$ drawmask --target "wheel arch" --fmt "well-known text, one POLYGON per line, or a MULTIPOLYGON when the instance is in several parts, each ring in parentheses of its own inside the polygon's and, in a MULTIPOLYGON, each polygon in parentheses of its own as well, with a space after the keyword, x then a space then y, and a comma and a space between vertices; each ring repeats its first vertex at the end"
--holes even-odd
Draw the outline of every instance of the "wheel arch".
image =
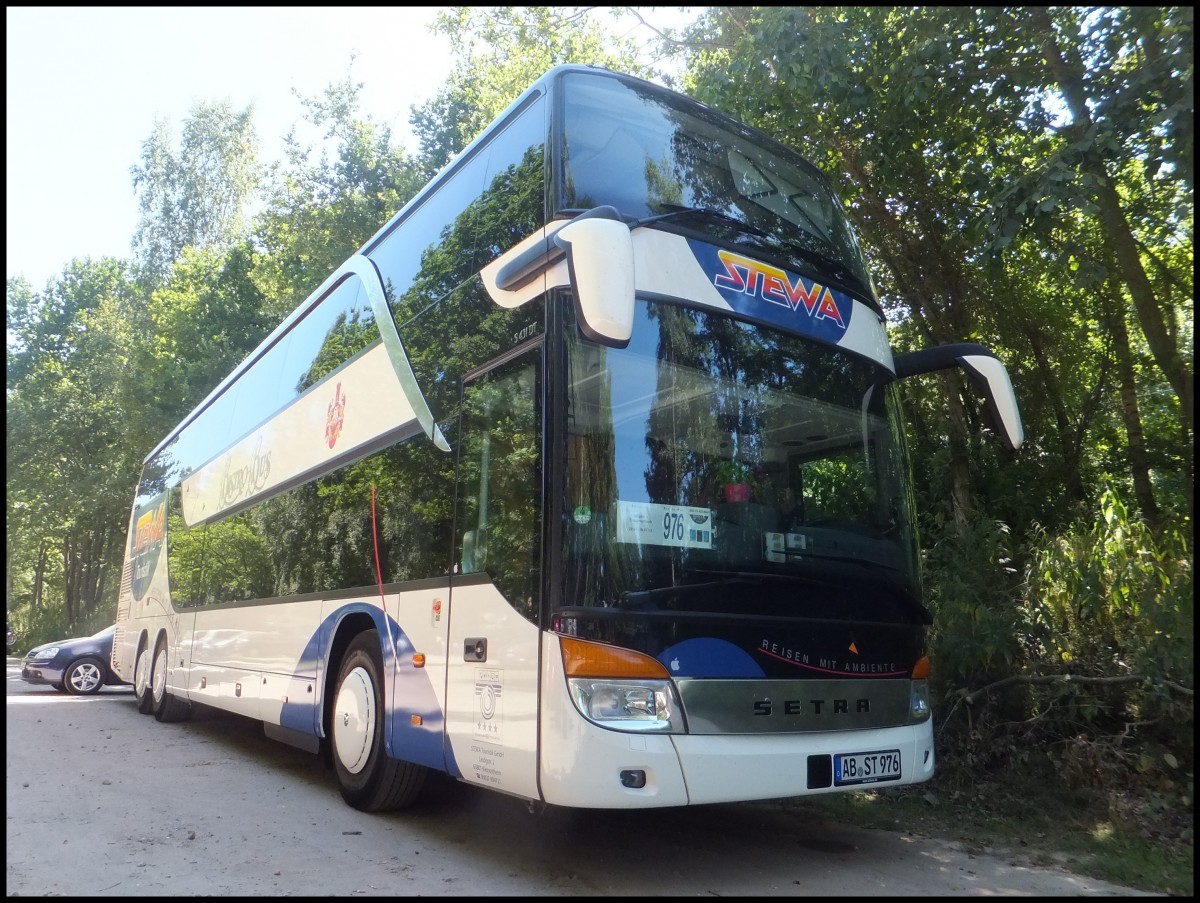
POLYGON ((139 635, 135 650, 134 661, 134 666, 136 667, 137 658, 149 646, 149 631, 145 628, 139 629, 139 635))
MULTIPOLYGON (((328 742, 330 721, 337 690, 337 681, 342 662, 350 644, 356 636, 373 628, 380 632, 381 654, 384 665, 385 682, 390 671, 387 657, 382 648, 383 632, 376 620, 366 611, 351 611, 338 621, 331 636, 322 681, 322 698, 318 731, 321 739, 328 742)), ((385 705, 384 716, 387 720, 391 716, 385 705)), ((385 699, 391 696, 385 685, 385 699)))

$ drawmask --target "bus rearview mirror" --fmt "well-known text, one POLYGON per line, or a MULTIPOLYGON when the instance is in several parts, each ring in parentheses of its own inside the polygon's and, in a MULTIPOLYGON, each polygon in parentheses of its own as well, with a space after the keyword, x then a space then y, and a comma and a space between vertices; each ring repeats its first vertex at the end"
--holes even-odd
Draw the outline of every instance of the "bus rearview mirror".
POLYGON ((566 250, 570 280, 573 289, 581 331, 590 340, 615 348, 627 347, 631 336, 634 310, 635 284, 633 243, 629 227, 619 219, 582 216, 562 227, 554 236, 554 242, 566 250))
POLYGON ((970 375, 985 395, 988 407, 997 426, 1000 438, 1009 449, 1015 450, 1023 444, 1024 432, 1015 394, 1007 371, 1003 364, 989 349, 978 343, 957 343, 925 349, 896 356, 894 361, 897 378, 902 378, 957 366, 970 375))

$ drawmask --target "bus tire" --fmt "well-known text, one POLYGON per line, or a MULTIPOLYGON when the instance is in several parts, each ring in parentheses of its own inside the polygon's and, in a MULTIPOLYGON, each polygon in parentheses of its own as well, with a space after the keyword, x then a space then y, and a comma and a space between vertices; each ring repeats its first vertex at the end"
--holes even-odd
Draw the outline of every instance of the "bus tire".
POLYGON ((330 734, 334 769, 343 798, 351 806, 361 811, 376 812, 395 810, 408 806, 419 796, 427 774, 426 767, 388 757, 384 747, 384 693, 382 657, 378 631, 372 629, 358 634, 350 643, 339 669, 331 714, 330 734))
POLYGON ((150 694, 152 701, 152 711, 157 721, 166 723, 184 720, 190 715, 190 706, 185 702, 180 700, 166 688, 166 677, 168 669, 168 653, 166 639, 162 636, 157 644, 150 681, 150 694))
POLYGON ((134 693, 139 713, 151 714, 153 703, 151 691, 151 673, 153 658, 151 651, 146 645, 139 650, 135 666, 134 683, 134 693))

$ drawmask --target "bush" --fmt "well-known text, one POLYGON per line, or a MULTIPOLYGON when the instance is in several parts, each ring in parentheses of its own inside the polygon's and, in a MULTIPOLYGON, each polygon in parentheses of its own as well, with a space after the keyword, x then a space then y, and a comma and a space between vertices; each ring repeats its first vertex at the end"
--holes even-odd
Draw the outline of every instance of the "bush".
POLYGON ((939 741, 949 784, 983 781, 987 769, 1008 770, 1016 787, 1019 773, 1034 771, 1105 802, 1112 817, 1129 821, 1148 834, 1164 834, 1190 843, 1194 764, 1194 692, 1192 551, 1188 523, 1156 535, 1142 522, 1132 517, 1116 492, 1102 494, 1096 519, 1055 536, 1037 532, 1025 554, 1024 582, 1008 581, 1006 530, 985 521, 935 544, 928 559, 936 622, 932 636, 936 686, 941 699, 939 741))

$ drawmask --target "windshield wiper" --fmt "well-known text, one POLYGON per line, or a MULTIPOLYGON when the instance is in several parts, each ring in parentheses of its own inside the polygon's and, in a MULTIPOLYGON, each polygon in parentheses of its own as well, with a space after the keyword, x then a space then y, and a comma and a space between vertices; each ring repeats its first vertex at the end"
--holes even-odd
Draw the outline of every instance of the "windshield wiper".
POLYGON ((738 575, 709 582, 661 586, 646 590, 636 591, 626 591, 621 594, 617 603, 619 608, 626 609, 638 604, 650 602, 663 597, 674 595, 684 595, 705 590, 742 583, 753 583, 758 582, 757 575, 738 575))
POLYGON ((893 575, 902 573, 900 569, 871 559, 857 556, 837 555, 796 550, 786 550, 785 554, 790 562, 811 562, 814 568, 825 562, 855 565, 878 576, 897 591, 908 607, 926 624, 931 624, 933 620, 932 613, 920 600, 902 585, 891 579, 893 575))
POLYGON ((777 582, 800 583, 810 585, 821 585, 825 583, 822 579, 803 575, 780 574, 749 571, 725 571, 697 570, 692 573, 715 574, 726 574, 720 579, 704 582, 669 585, 638 591, 627 591, 622 593, 617 602, 617 607, 625 609, 637 604, 653 601, 660 598, 675 595, 687 595, 696 592, 738 584, 761 585, 765 582, 777 582))
POLYGON ((721 222, 758 236, 766 238, 773 238, 771 233, 717 209, 705 207, 692 207, 670 204, 662 204, 661 206, 672 208, 668 212, 636 220, 629 224, 630 230, 649 224, 693 216, 721 222))

